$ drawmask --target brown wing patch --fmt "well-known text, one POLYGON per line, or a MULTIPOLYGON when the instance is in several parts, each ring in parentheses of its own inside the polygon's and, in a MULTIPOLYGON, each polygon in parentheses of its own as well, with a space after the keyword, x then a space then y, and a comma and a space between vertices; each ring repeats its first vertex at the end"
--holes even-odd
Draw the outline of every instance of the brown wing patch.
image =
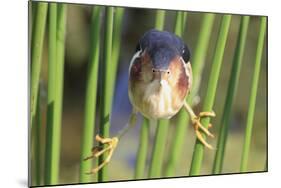
POLYGON ((150 58, 148 54, 147 54, 145 50, 138 59, 137 57, 134 62, 132 64, 130 72, 130 80, 133 81, 146 81, 147 79, 151 79, 152 75, 151 77, 152 72, 151 74, 152 67, 150 58))
POLYGON ((179 98, 185 98, 187 91, 189 87, 189 78, 186 72, 184 64, 181 62, 181 58, 179 57, 175 57, 177 58, 174 58, 169 67, 171 74, 169 81, 170 85, 172 86, 174 90, 177 94, 179 98))
POLYGON ((140 79, 141 67, 141 60, 140 58, 136 58, 131 67, 130 72, 130 79, 133 80, 138 80, 140 79))
POLYGON ((187 75, 186 67, 184 63, 183 61, 182 63, 182 58, 178 56, 179 57, 174 58, 171 63, 169 67, 170 72, 171 72, 168 80, 171 87, 172 87, 173 95, 172 94, 173 100, 172 98, 173 104, 174 109, 179 108, 182 106, 188 92, 190 84, 189 80, 189 75, 187 75))

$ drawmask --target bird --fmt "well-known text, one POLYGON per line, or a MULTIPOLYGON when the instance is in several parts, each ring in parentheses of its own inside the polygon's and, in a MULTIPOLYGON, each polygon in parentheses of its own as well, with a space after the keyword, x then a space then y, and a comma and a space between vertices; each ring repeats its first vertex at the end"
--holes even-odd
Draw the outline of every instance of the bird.
POLYGON ((209 132, 208 128, 211 127, 211 123, 206 129, 200 122, 200 118, 208 116, 212 117, 216 116, 214 112, 200 112, 197 117, 193 111, 190 105, 186 102, 186 98, 189 94, 192 88, 192 78, 191 53, 189 48, 179 36, 167 31, 160 31, 155 29, 151 29, 146 31, 137 43, 135 52, 130 62, 129 68, 128 91, 129 99, 132 105, 132 111, 127 125, 121 130, 117 136, 110 138, 103 138, 96 134, 96 141, 106 145, 108 147, 95 146, 92 150, 92 155, 84 159, 87 160, 99 156, 108 151, 108 154, 103 162, 86 174, 92 174, 96 173, 109 162, 121 136, 125 134, 129 128, 136 124, 136 117, 138 113, 149 119, 155 120, 162 119, 169 119, 176 115, 183 107, 190 116, 197 138, 205 146, 210 149, 214 149, 211 145, 207 143, 202 134, 202 130, 208 137, 215 137, 212 133, 209 132))

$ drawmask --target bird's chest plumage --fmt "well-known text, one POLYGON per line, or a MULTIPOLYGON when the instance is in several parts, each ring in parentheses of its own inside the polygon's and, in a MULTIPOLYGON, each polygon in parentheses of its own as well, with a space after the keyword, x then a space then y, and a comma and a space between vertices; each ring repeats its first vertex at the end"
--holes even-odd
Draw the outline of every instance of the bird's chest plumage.
POLYGON ((142 83, 138 83, 136 88, 129 83, 129 96, 132 103, 136 110, 141 112, 145 117, 155 119, 162 118, 166 118, 168 119, 175 115, 180 109, 182 106, 184 101, 184 97, 180 97, 177 93, 175 89, 171 87, 168 83, 164 81, 161 85, 156 80, 148 84, 142 83))
POLYGON ((143 104, 141 108, 142 113, 149 117, 156 118, 169 118, 175 115, 181 107, 182 106, 181 101, 177 100, 175 97, 175 93, 171 87, 166 81, 162 81, 161 85, 158 81, 154 81, 149 84, 148 84, 143 96, 143 104))

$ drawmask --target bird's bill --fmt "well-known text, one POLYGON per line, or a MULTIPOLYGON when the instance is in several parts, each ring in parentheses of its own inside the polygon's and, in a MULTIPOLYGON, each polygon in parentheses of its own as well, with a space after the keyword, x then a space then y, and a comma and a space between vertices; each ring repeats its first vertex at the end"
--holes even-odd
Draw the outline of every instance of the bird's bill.
POLYGON ((167 71, 163 70, 155 70, 157 71, 153 72, 154 80, 155 80, 159 81, 160 85, 162 85, 166 83, 167 81, 166 82, 166 77, 167 71))

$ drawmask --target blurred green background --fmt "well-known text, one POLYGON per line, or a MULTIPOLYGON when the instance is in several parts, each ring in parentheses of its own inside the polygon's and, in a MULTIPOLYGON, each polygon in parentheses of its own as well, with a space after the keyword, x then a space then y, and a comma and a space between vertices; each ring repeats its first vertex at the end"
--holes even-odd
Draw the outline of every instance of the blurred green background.
MULTIPOLYGON (((60 183, 78 183, 82 132, 86 82, 87 64, 89 60, 91 10, 92 6, 88 5, 68 4, 64 80, 63 112, 62 119, 61 154, 60 165, 60 183)), ((135 51, 136 44, 143 33, 154 26, 155 10, 151 9, 125 8, 125 11, 122 28, 121 50, 114 97, 113 108, 111 116, 111 136, 113 136, 127 124, 131 108, 127 93, 128 85, 128 73, 129 63, 135 51)), ((234 102, 224 162, 223 173, 235 173, 239 172, 249 100, 259 27, 259 17, 251 16, 242 66, 236 98, 234 102)), ((249 171, 264 171, 267 153, 267 59, 266 54, 267 46, 265 46, 262 61, 257 99, 249 164, 249 171)), ((121 140, 109 164, 109 180, 129 180, 134 178, 134 170, 137 151, 140 126, 142 118, 139 114, 138 124, 127 133, 121 140)), ((214 108, 217 115, 212 121, 213 127, 211 131, 216 135, 215 139, 207 139, 215 147, 219 129, 223 107, 225 100, 230 73, 240 22, 241 15, 233 15, 225 51, 214 108)), ((42 83, 41 88, 42 115, 41 146, 42 165, 44 165, 45 135, 47 103, 48 52, 47 33, 46 29, 44 46, 41 79, 42 83)), ((220 22, 222 15, 217 13, 212 33, 199 93, 201 100, 194 108, 197 114, 202 108, 202 101, 206 92, 208 79, 220 22)), ((195 48, 202 19, 205 13, 197 12, 188 12, 186 28, 182 38, 189 46, 192 52, 195 48)), ((195 134, 191 125, 188 128, 182 155, 177 167, 176 176, 186 176, 190 166, 195 140, 195 134)), ((202 174, 211 174, 215 151, 205 150, 202 174)), ((176 11, 166 11, 165 30, 173 32, 176 16, 176 11)), ((167 141, 166 154, 170 150, 169 145, 174 136, 173 132, 176 126, 175 121, 171 121, 167 141)), ((150 144, 147 164, 149 164, 156 126, 151 124, 150 131, 150 144)), ((95 130, 98 134, 98 118, 95 130)), ((104 14, 101 22, 104 24, 104 14)), ((101 54, 103 47, 101 45, 101 54)))

